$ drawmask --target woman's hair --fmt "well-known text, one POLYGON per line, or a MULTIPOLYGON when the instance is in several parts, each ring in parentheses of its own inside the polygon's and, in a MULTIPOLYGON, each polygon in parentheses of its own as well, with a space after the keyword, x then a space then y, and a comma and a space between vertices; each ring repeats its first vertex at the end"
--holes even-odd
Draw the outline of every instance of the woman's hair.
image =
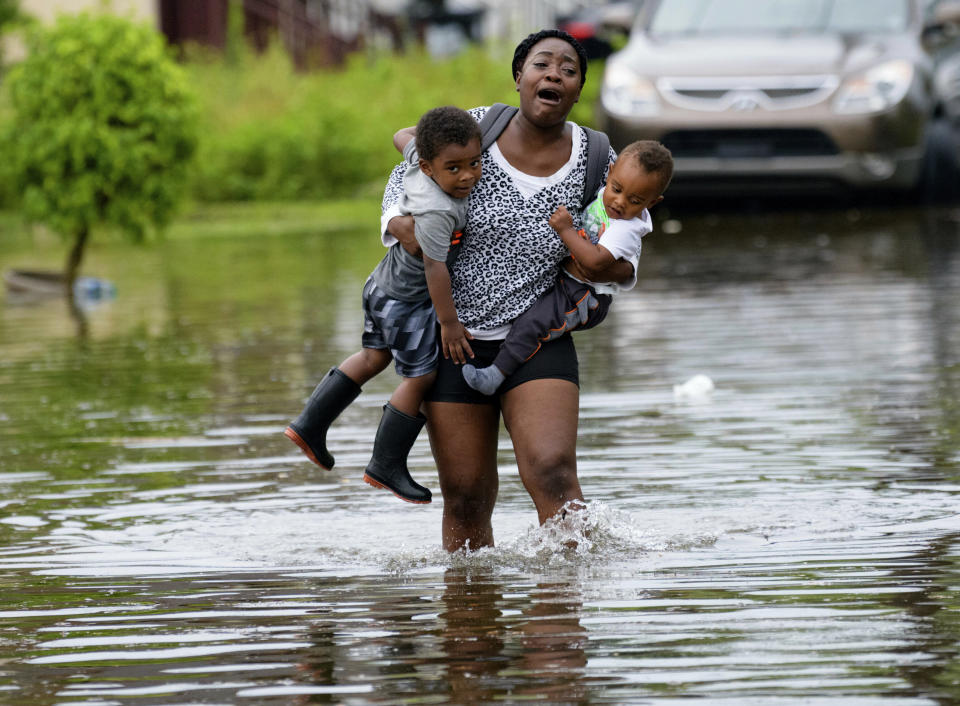
POLYGON ((672 154, 665 146, 658 142, 650 140, 641 140, 629 144, 620 151, 618 159, 632 158, 646 173, 659 175, 661 183, 660 193, 664 192, 671 181, 674 166, 672 154))
POLYGON ((585 50, 577 40, 565 31, 557 29, 545 29, 529 35, 516 46, 512 65, 513 77, 515 81, 530 51, 535 44, 547 38, 558 38, 570 44, 576 52, 579 61, 581 88, 584 84, 586 75, 588 59, 585 50))
POLYGON ((465 146, 474 138, 481 141, 481 132, 477 121, 467 112, 454 106, 442 106, 430 110, 423 114, 417 123, 415 136, 417 152, 420 158, 430 161, 434 159, 443 148, 451 144, 465 146))

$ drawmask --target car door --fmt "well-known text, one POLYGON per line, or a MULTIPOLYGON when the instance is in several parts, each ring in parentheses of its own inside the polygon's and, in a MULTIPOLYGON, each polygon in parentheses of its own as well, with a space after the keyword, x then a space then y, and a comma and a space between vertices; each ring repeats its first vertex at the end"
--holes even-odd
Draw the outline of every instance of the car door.
POLYGON ((956 0, 926 0, 924 11, 924 44, 931 57, 934 67, 934 88, 940 110, 944 116, 948 118, 955 128, 960 129, 960 2, 956 0))

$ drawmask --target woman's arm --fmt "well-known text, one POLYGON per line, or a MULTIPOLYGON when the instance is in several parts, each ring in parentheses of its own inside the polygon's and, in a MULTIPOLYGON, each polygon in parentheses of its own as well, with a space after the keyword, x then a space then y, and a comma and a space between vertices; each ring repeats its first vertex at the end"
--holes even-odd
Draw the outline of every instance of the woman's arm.
POLYGON ((441 328, 442 351, 445 358, 452 358, 455 363, 464 364, 468 356, 473 359, 474 355, 468 341, 472 337, 459 320, 453 300, 449 271, 445 262, 439 261, 424 255, 425 275, 429 293, 441 328))
POLYGON ((396 132, 393 137, 393 143, 396 149, 402 154, 406 146, 411 140, 415 138, 416 128, 414 127, 407 127, 396 132))
POLYGON ((616 259, 608 267, 595 273, 595 276, 591 274, 591 281, 604 282, 624 283, 632 278, 634 273, 634 267, 632 263, 623 259, 616 259))
POLYGON ((420 246, 415 236, 415 230, 414 217, 409 215, 401 215, 391 218, 387 225, 388 232, 393 235, 407 252, 416 257, 422 257, 422 252, 420 246))
POLYGON ((381 206, 382 213, 381 220, 381 234, 385 247, 394 244, 394 237, 408 253, 416 257, 420 257, 420 249, 414 234, 414 218, 408 215, 404 216, 399 215, 398 203, 403 195, 403 178, 408 165, 405 161, 395 167, 391 173, 385 188, 381 206))

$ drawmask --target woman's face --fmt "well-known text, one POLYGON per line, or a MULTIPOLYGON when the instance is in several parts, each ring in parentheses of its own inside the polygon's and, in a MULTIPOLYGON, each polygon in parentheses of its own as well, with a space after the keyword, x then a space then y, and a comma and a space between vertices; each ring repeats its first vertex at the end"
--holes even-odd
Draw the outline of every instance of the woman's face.
POLYGON ((546 38, 534 45, 531 49, 516 80, 517 89, 520 95, 520 108, 525 117, 538 126, 549 127, 564 122, 573 106, 579 99, 581 87, 581 69, 576 52, 566 41, 558 38, 546 38))

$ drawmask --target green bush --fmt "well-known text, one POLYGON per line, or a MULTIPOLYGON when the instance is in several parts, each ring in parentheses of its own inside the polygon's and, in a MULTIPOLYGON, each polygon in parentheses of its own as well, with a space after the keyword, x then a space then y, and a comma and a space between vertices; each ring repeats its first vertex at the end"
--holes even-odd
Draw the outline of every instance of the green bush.
MULTIPOLYGON (((321 199, 379 192, 391 168, 399 161, 390 139, 397 129, 414 124, 423 112, 438 105, 453 104, 467 109, 499 101, 514 102, 516 94, 509 73, 512 48, 472 47, 453 58, 437 61, 420 52, 353 56, 345 68, 302 74, 295 71, 283 51, 275 47, 259 57, 245 52, 241 60, 227 63, 221 59, 195 55, 186 65, 201 97, 206 124, 201 136, 200 155, 191 183, 196 198, 207 201, 321 199)), ((588 125, 600 70, 591 66, 591 79, 571 119, 588 125)))
MULTIPOLYGON (((399 157, 390 140, 396 129, 414 124, 423 112, 438 105, 453 104, 467 109, 499 101, 514 103, 517 97, 509 74, 513 46, 474 46, 454 57, 438 61, 417 50, 402 54, 356 54, 345 67, 304 73, 296 71, 283 48, 277 43, 260 55, 247 48, 235 49, 228 58, 194 47, 181 64, 198 99, 201 124, 196 155, 184 180, 191 197, 203 202, 316 200, 378 194, 399 157)), ((584 93, 571 118, 580 124, 591 125, 593 102, 599 87, 602 64, 591 65, 584 93)), ((0 173, 0 204, 9 206, 14 177, 0 173)), ((0 121, 5 122, 7 97, 0 92, 0 121)))
POLYGON ((19 193, 25 215, 74 240, 76 261, 68 263, 68 275, 79 260, 87 234, 97 224, 108 224, 136 237, 167 223, 183 190, 196 142, 196 108, 184 73, 168 55, 164 41, 154 30, 108 14, 96 15, 62 15, 51 28, 35 27, 28 40, 28 57, 11 71, 8 85, 11 115, 3 140, 11 177, 19 193))

